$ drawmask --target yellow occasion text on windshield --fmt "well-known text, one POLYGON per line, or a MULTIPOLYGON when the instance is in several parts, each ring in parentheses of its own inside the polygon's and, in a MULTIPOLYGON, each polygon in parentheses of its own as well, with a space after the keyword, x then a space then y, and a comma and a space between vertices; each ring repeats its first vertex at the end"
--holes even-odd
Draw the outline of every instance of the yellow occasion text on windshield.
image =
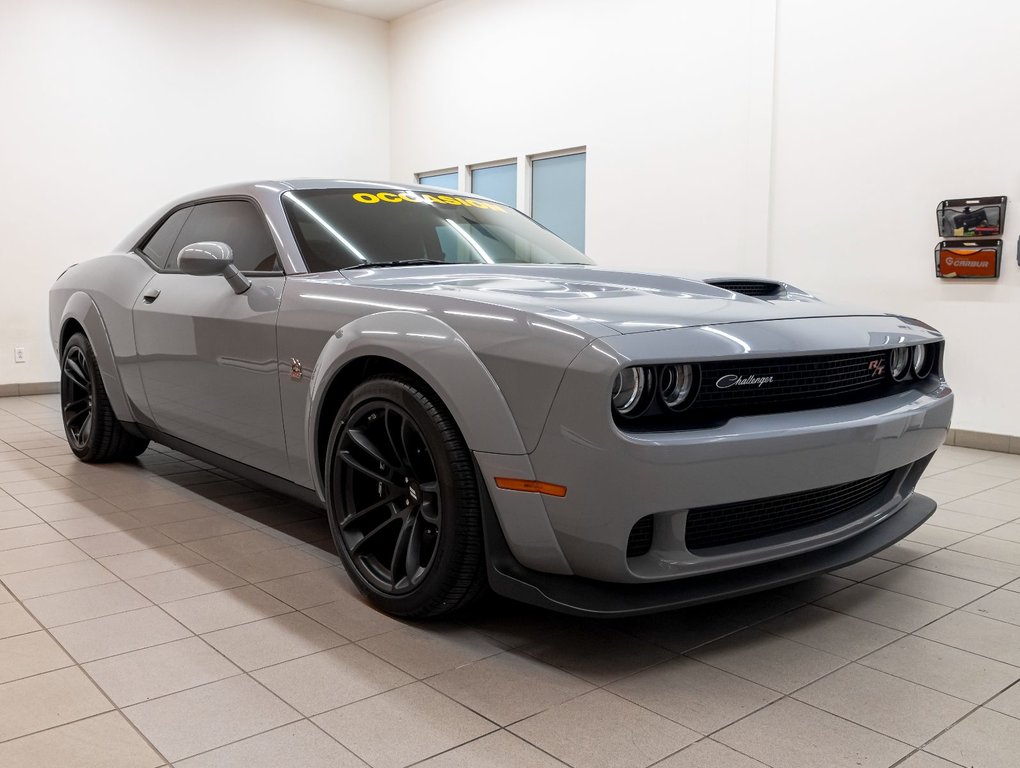
POLYGON ((505 213, 507 209, 494 203, 471 198, 443 195, 420 194, 412 192, 395 193, 391 192, 359 192, 352 195, 355 201, 365 204, 375 204, 380 202, 393 203, 409 202, 414 203, 472 207, 492 210, 505 213))

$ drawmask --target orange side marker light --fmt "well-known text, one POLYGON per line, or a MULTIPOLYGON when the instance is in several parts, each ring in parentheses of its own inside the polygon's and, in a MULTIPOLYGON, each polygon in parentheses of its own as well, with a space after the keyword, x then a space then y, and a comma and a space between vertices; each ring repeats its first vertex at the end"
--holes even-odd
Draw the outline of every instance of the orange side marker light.
POLYGON ((496 486, 501 489, 544 494, 556 497, 566 497, 567 489, 565 486, 534 480, 519 479, 502 477, 496 477, 495 482, 496 486))

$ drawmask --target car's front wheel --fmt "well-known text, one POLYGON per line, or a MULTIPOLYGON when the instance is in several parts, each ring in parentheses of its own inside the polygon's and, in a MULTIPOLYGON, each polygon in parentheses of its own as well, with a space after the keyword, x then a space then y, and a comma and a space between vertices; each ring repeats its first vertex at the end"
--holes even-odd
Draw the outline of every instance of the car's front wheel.
POLYGON ((345 399, 335 419, 328 446, 325 483, 330 524, 335 544, 348 573, 361 591, 380 608, 392 614, 414 618, 435 617, 466 607, 486 589, 479 494, 470 454, 449 413, 432 393, 408 378, 382 377, 363 382, 345 399))
POLYGON ((89 341, 83 333, 77 332, 69 338, 62 350, 60 387, 62 420, 70 448, 77 457, 86 462, 107 462, 133 458, 145 451, 149 441, 131 434, 119 422, 109 402, 96 359, 89 341))

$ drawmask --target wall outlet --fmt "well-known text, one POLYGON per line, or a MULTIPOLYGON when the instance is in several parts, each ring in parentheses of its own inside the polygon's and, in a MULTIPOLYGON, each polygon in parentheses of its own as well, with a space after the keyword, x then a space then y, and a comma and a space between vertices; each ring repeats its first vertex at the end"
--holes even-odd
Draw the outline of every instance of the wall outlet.
POLYGON ((15 363, 22 363, 26 362, 25 353, 24 347, 15 347, 15 363))

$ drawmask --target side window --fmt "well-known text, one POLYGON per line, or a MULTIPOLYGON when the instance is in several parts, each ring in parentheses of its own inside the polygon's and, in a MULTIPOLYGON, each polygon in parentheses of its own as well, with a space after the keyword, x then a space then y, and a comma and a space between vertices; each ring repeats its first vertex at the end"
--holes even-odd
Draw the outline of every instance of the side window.
MULTIPOLYGON (((197 204, 179 233, 172 251, 175 255, 186 245, 203 241, 217 241, 225 243, 232 248, 235 266, 242 272, 272 272, 281 270, 275 246, 259 210, 251 202, 230 200, 197 204)), ((170 263, 167 268, 176 269, 176 263, 170 263)))
POLYGON ((172 214, 149 238, 140 250, 157 268, 162 269, 166 268, 171 252, 184 223, 192 211, 191 207, 181 209, 172 214))

